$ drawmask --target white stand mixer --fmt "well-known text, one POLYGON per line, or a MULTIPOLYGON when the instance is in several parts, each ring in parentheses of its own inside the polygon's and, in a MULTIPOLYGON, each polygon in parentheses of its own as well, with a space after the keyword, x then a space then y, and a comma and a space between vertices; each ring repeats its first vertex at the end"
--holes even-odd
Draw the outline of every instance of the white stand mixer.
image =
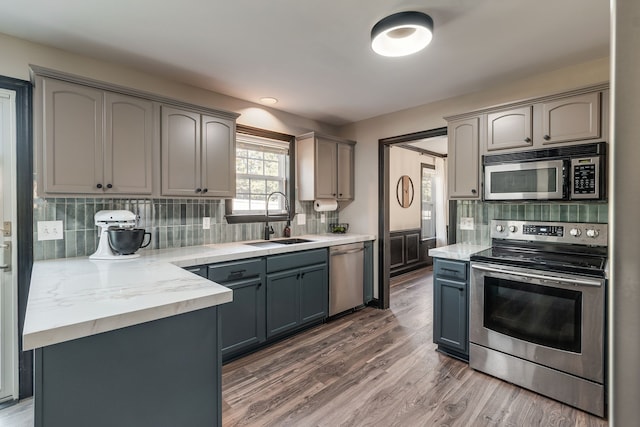
POLYGON ((135 228, 138 220, 138 216, 130 211, 124 210, 103 210, 97 212, 94 217, 95 221, 95 225, 101 227, 99 243, 96 252, 88 258, 98 260, 121 260, 138 258, 140 254, 121 255, 114 252, 109 243, 109 238, 108 231, 109 227, 116 227, 135 228))

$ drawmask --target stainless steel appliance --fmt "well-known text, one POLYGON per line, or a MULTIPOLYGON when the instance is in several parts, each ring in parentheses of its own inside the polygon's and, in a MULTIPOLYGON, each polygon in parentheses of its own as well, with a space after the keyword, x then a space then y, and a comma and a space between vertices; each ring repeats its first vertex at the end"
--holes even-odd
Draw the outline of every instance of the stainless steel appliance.
POLYGON ((606 198, 606 172, 606 142, 570 146, 523 152, 483 156, 484 176, 484 200, 600 200, 606 198))
POLYGON ((358 243, 334 246, 330 247, 330 261, 329 265, 330 271, 329 294, 329 317, 363 305, 364 263, 364 243, 360 242, 358 243))
POLYGON ((491 224, 492 247, 471 257, 470 317, 470 347, 469 364, 473 368, 600 416, 604 416, 604 385, 605 371, 604 354, 606 265, 607 261, 607 224, 512 221, 493 220, 491 224))

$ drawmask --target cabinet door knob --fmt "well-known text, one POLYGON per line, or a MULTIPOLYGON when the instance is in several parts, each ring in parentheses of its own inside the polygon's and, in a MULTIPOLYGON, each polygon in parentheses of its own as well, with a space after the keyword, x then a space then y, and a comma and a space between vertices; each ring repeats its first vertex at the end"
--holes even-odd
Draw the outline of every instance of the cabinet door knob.
POLYGON ((208 192, 208 189, 206 188, 205 187, 202 191, 203 194, 208 192))
POLYGON ((336 193, 332 193, 332 194, 335 198, 336 194, 336 193))
POLYGON ((109 189, 113 188, 113 185, 111 184, 107 184, 107 188, 109 189))
POLYGON ((95 186, 99 189, 102 189, 103 187, 101 183, 99 183, 95 186))
POLYGON ((339 196, 342 197, 343 195, 344 194, 340 193, 339 196))
POLYGON ((472 189, 471 192, 472 194, 476 194, 477 190, 476 192, 476 189, 472 189))
POLYGON ((544 135, 543 138, 543 139, 548 141, 549 140, 552 138, 548 135, 544 135))
POLYGON ((195 191, 196 193, 200 193, 202 191, 201 188, 196 188, 195 191))
POLYGON ((523 140, 528 143, 531 142, 531 138, 527 137, 523 140))

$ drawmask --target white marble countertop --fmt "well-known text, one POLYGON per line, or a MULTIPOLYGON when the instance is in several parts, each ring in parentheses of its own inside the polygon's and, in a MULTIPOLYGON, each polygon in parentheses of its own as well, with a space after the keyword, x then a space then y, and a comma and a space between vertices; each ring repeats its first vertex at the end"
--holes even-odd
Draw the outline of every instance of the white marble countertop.
POLYGON ((428 253, 430 257, 452 259, 456 260, 469 261, 471 255, 484 250, 490 248, 490 245, 476 245, 464 243, 459 243, 430 249, 428 253))
POLYGON ((185 267, 257 257, 373 240, 376 236, 349 234, 316 235, 294 236, 314 241, 292 245, 281 245, 275 244, 259 247, 240 242, 148 251, 143 251, 141 257, 133 260, 111 261, 91 260, 87 257, 60 259, 35 262, 33 268, 23 333, 23 350, 29 350, 188 312, 233 301, 230 289, 184 270, 185 267))

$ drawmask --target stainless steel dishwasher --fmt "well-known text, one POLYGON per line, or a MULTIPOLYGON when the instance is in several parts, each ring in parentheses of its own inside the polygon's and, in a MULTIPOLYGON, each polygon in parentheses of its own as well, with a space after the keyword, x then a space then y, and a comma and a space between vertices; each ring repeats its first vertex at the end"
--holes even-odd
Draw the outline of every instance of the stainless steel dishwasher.
POLYGON ((330 248, 330 261, 329 265, 330 269, 329 296, 329 316, 341 313, 347 310, 363 305, 364 242, 334 246, 330 248))

